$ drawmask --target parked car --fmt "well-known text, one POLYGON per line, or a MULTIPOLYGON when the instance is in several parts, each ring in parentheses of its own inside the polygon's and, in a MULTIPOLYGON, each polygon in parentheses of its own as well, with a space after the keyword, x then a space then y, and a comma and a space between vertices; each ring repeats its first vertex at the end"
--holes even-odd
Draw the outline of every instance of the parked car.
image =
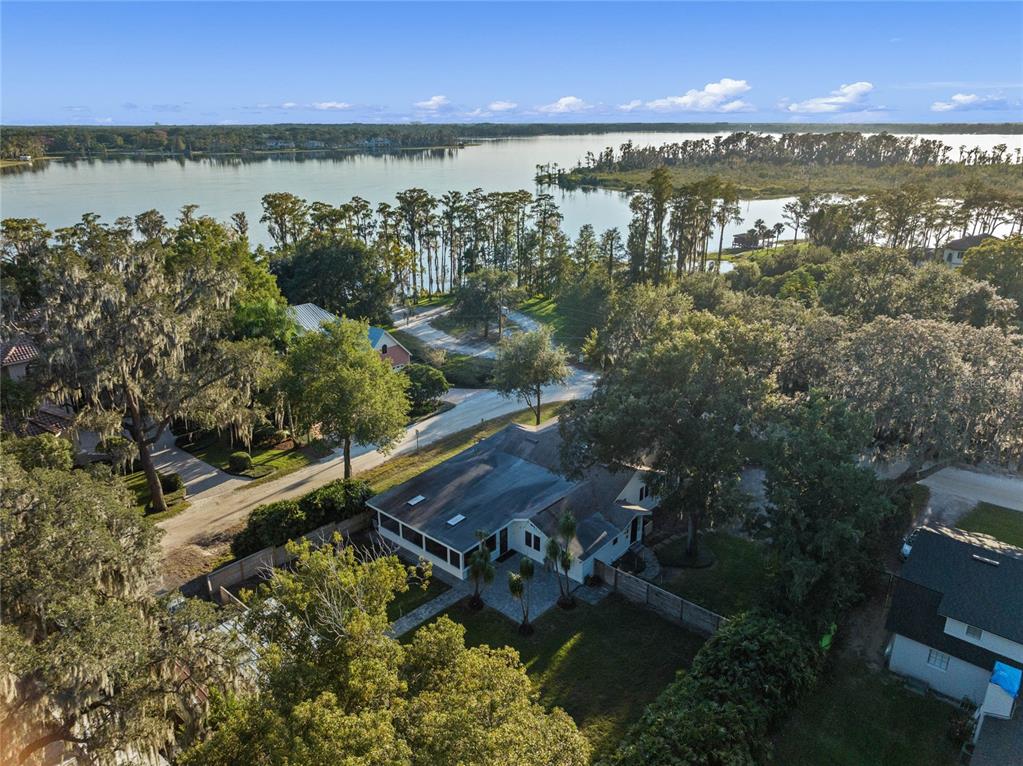
POLYGON ((919 528, 916 528, 903 538, 903 539, 900 551, 900 558, 903 562, 908 558, 912 550, 913 543, 919 532, 919 528))

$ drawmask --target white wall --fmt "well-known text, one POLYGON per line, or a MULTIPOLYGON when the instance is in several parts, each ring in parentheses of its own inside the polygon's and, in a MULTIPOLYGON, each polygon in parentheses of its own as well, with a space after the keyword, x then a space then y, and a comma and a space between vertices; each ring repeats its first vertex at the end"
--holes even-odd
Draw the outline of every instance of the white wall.
POLYGON ((967 624, 959 621, 948 618, 945 624, 944 632, 968 643, 976 645, 1003 656, 1023 663, 1023 645, 984 630, 979 640, 973 638, 966 634, 967 624))
MULTIPOLYGON (((440 559, 424 549, 418 547, 396 534, 377 524, 377 531, 381 537, 422 558, 430 562, 436 568, 442 569, 447 572, 461 579, 465 579, 464 570, 460 570, 452 566, 445 560, 440 559)), ((463 566, 465 564, 463 555, 463 566)))
POLYGON ((992 669, 983 669, 951 656, 946 671, 926 664, 930 647, 896 633, 893 639, 889 667, 893 672, 918 679, 926 683, 934 690, 956 700, 967 697, 978 705, 983 704, 992 669))
POLYGON ((658 505, 659 501, 656 495, 649 495, 641 500, 639 496, 641 488, 645 486, 645 479, 649 476, 650 472, 645 470, 637 470, 617 498, 615 502, 633 505, 637 505, 647 510, 652 510, 658 505))

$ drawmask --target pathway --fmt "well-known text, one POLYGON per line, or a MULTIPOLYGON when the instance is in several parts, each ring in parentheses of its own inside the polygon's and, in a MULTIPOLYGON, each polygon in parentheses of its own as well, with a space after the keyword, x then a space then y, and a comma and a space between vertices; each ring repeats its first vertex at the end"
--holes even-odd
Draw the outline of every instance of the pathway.
POLYGON ((176 473, 180 475, 185 484, 189 502, 194 503, 243 486, 252 480, 231 475, 197 458, 190 453, 175 446, 175 436, 166 428, 162 435, 152 446, 151 453, 155 466, 161 474, 176 473))
POLYGON ((412 630, 431 619, 459 601, 468 594, 457 588, 451 588, 430 601, 414 609, 393 622, 389 631, 392 637, 397 638, 412 630))
POLYGON ((409 333, 430 347, 441 349, 448 352, 488 358, 496 358, 496 348, 493 344, 483 341, 464 341, 433 326, 432 321, 446 314, 450 309, 446 306, 422 310, 407 321, 392 314, 396 329, 409 333))

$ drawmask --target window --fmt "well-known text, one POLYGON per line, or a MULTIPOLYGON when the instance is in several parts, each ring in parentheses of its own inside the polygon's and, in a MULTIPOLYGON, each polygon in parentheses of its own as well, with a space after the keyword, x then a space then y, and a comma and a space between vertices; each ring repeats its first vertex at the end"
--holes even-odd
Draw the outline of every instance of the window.
POLYGON ((460 553, 454 550, 448 550, 449 556, 448 560, 451 565, 457 569, 462 569, 461 561, 461 557, 460 553))
POLYGON ((648 487, 644 483, 640 488, 639 496, 639 500, 642 501, 649 496, 650 492, 648 487))
POLYGON ((539 552, 541 548, 541 542, 540 537, 527 530, 525 533, 525 540, 526 546, 539 552))
POLYGON ((949 655, 934 649, 929 649, 927 664, 940 670, 946 671, 948 667, 950 659, 949 655))
POLYGON ((379 516, 379 526, 395 534, 399 534, 400 528, 399 522, 391 517, 381 513, 379 516))
POLYGON ((383 344, 381 348, 381 352, 384 356, 385 355, 387 354, 388 348, 387 344, 383 344))
POLYGON ((491 551, 495 551, 497 546, 497 539, 496 535, 491 535, 486 541, 486 547, 491 551))
POLYGON ((425 543, 425 547, 426 551, 443 561, 447 561, 447 547, 429 538, 426 538, 425 543))
POLYGON ((975 640, 981 640, 983 633, 981 629, 971 625, 966 625, 966 635, 971 638, 975 640))
POLYGON ((612 542, 612 546, 616 546, 618 543, 618 537, 615 537, 612 542))
POLYGON ((417 547, 422 548, 423 546, 423 538, 422 534, 408 526, 403 525, 401 529, 401 536, 406 540, 410 542, 417 547))

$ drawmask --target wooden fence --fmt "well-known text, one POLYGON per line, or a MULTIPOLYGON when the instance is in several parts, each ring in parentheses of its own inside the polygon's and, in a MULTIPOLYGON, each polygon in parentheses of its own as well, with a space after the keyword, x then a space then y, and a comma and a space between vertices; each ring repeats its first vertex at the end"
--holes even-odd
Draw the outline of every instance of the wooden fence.
POLYGON ((594 572, 616 592, 635 603, 641 604, 663 616, 686 627, 708 635, 715 633, 726 620, 723 616, 684 599, 647 581, 597 560, 594 572))
MULTIPOLYGON (((225 565, 206 576, 206 581, 209 597, 223 604, 222 593, 232 586, 252 578, 264 577, 275 568, 281 567, 289 563, 293 557, 284 546, 266 548, 225 565)), ((345 521, 325 525, 302 536, 317 545, 322 545, 331 541, 335 533, 345 536, 369 527, 371 516, 370 511, 365 511, 345 521)))

